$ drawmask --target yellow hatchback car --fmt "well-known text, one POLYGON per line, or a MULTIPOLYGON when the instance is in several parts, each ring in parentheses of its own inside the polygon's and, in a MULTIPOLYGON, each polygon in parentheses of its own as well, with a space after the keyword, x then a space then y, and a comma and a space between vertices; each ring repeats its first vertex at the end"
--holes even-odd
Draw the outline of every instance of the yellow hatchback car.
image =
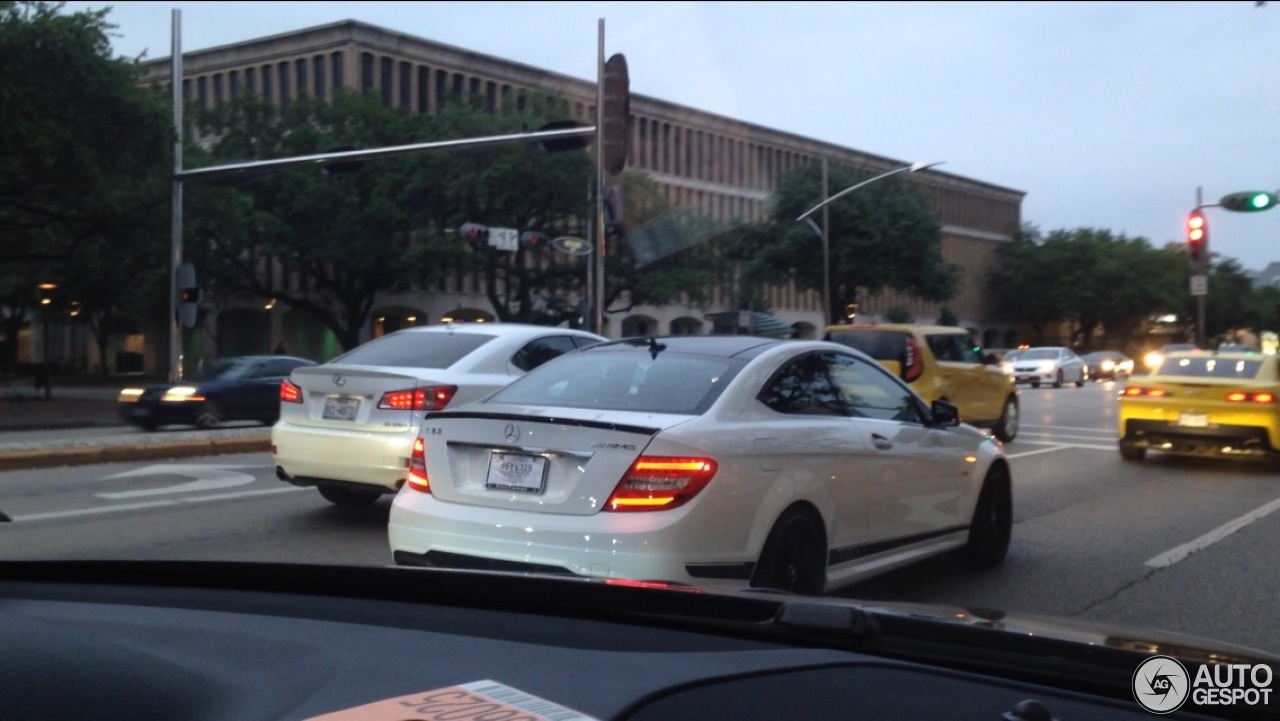
POLYGON ((1019 425, 1019 394, 1013 377, 1003 372, 998 356, 983 352, 967 329, 958 327, 904 324, 829 325, 824 332, 824 339, 852 347, 864 352, 906 382, 929 403, 938 400, 945 400, 957 406, 965 423, 989 427, 998 439, 1007 442, 1016 438, 1019 425))
POLYGON ((1280 370, 1276 356, 1251 352, 1184 351, 1167 354, 1149 376, 1132 376, 1118 397, 1119 453, 1127 461, 1142 461, 1148 449, 1177 454, 1280 459, 1280 370))

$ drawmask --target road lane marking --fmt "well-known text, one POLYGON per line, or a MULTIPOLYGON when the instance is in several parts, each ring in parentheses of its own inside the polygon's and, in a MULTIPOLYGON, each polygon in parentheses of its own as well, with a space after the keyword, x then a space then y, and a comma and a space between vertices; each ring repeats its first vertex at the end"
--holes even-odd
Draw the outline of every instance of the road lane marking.
POLYGON ((1015 442, 1018 444, 1051 446, 1057 448, 1076 448, 1097 450, 1116 451, 1117 445, 1098 445, 1075 443, 1063 443, 1047 441, 1027 441, 1020 438, 1015 442))
POLYGON ((1068 446, 1056 445, 1055 446, 1029 451, 1013 454, 1006 454, 1008 458, 1012 459, 1062 450, 1065 450, 1068 446))
POLYGON ((256 480, 253 475, 231 469, 265 469, 271 466, 253 465, 164 464, 157 464, 104 477, 102 481, 160 475, 174 475, 191 477, 195 480, 171 486, 94 494, 100 497, 111 499, 121 499, 210 490, 250 484, 256 480))
POLYGON ((256 490, 180 499, 118 505, 23 515, 10 517, 13 522, 20 522, 70 518, 76 517, 181 505, 269 495, 307 490, 307 488, 292 486, 286 486, 279 488, 256 490))
POLYGON ((1145 565, 1154 568, 1164 568, 1172 565, 1203 549, 1220 541, 1231 534, 1279 509, 1280 509, 1280 498, 1276 499, 1217 528, 1188 543, 1179 546, 1146 561, 1145 565))

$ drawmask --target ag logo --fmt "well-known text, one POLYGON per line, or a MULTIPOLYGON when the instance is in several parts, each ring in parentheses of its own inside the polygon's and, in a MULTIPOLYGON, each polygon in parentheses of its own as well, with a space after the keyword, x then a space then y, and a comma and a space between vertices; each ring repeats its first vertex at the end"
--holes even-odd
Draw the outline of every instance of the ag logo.
POLYGON ((1135 672, 1132 681, 1133 692, 1136 700, 1146 710, 1156 714, 1164 714, 1172 712, 1180 708, 1189 696, 1190 678, 1184 666, 1174 658, 1167 656, 1153 656, 1142 663, 1135 672))

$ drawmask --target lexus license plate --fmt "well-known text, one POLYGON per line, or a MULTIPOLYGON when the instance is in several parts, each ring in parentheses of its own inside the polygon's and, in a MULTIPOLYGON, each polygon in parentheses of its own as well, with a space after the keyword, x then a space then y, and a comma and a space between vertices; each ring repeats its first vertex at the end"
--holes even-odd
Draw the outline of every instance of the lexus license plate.
POLYGON ((326 397, 322 414, 323 419, 350 421, 356 420, 360 404, 360 398, 336 397, 326 397))

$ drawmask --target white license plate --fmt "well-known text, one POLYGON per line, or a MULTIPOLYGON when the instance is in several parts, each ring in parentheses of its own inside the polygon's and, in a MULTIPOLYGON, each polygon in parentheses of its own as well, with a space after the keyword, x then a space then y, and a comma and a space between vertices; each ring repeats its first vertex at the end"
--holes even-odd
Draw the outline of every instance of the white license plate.
POLYGON ((1205 428, 1209 426, 1209 418, 1207 414, 1201 413, 1181 413, 1178 420, 1178 425, 1184 427, 1201 428, 1205 428))
POLYGON ((546 461, 545 457, 499 452, 491 452, 486 482, 487 489, 516 491, 528 493, 541 493, 544 489, 546 473, 546 461))
POLYGON ((356 420, 360 404, 360 398, 328 397, 325 401, 322 415, 323 419, 350 421, 356 420))

